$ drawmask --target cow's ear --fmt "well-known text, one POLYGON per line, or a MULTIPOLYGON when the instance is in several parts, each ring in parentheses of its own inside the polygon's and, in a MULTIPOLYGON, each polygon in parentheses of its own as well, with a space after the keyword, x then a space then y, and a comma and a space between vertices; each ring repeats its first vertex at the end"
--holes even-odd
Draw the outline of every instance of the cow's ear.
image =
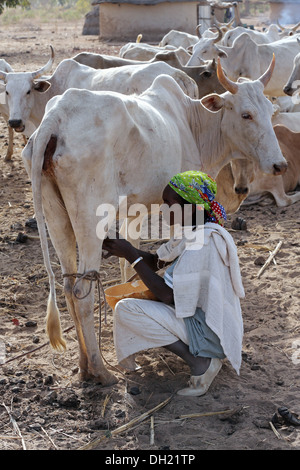
POLYGON ((226 58, 228 57, 227 53, 218 47, 216 45, 216 49, 218 57, 222 58, 226 58))
POLYGON ((38 81, 34 81, 34 85, 33 85, 35 90, 39 92, 44 92, 48 90, 51 86, 51 83, 45 80, 40 80, 38 81))
POLYGON ((224 99, 220 96, 217 94, 211 94, 207 95, 200 100, 203 106, 207 108, 209 110, 213 112, 217 112, 218 111, 223 107, 224 103, 224 99))

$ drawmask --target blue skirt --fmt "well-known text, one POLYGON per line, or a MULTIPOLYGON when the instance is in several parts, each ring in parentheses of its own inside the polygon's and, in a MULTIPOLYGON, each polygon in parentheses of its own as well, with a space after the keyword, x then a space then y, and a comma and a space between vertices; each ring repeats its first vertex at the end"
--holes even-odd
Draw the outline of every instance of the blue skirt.
POLYGON ((189 349, 191 353, 195 356, 224 359, 225 357, 223 349, 220 343, 219 337, 210 329, 206 323, 205 314, 202 309, 198 307, 193 317, 189 317, 183 318, 186 326, 189 339, 189 349))
MULTIPOLYGON (((189 340, 189 351, 195 356, 224 359, 225 357, 223 349, 220 343, 219 337, 210 329, 206 323, 205 314, 202 309, 197 307, 194 316, 184 318, 189 340)), ((178 258, 165 270, 164 279, 167 285, 173 289, 173 272, 178 259, 178 258)))

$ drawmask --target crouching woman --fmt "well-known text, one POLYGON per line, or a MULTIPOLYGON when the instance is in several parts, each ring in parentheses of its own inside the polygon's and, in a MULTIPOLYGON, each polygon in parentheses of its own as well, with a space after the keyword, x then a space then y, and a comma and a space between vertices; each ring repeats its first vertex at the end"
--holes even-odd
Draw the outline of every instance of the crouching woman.
MULTIPOLYGON (((163 202, 171 209, 176 206, 182 208, 181 224, 183 229, 190 227, 189 236, 182 230, 180 237, 172 238, 153 254, 137 249, 124 239, 105 239, 103 246, 110 254, 125 258, 134 268, 142 280, 155 296, 156 300, 134 299, 130 298, 119 301, 115 307, 114 318, 114 343, 119 364, 125 368, 135 370, 135 354, 151 348, 164 347, 184 360, 190 368, 191 376, 187 387, 176 392, 180 395, 189 396, 200 396, 206 393, 221 368, 223 359, 227 358, 238 374, 240 369, 243 333, 243 324, 240 305, 240 298, 244 297, 236 246, 231 236, 223 226, 226 219, 225 209, 215 199, 217 187, 215 181, 203 172, 190 171, 174 175, 163 191, 163 202), (155 272, 167 266, 163 277, 155 272), (185 209, 188 204, 191 217, 187 220, 185 209), (203 212, 202 222, 199 224, 199 209, 203 212)), ((170 226, 176 222, 171 217, 170 226)))

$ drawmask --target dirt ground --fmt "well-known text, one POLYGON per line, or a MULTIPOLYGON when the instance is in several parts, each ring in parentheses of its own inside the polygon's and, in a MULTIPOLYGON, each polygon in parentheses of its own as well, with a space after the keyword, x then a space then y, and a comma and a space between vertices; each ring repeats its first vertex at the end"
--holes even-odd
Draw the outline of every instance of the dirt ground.
MULTIPOLYGON (((15 136, 13 163, 4 163, 8 139, 6 124, 0 121, 0 309, 0 450, 75 450, 86 447, 99 450, 160 450, 165 451, 178 450, 188 452, 203 450, 300 450, 300 426, 279 423, 274 428, 270 423, 279 408, 285 406, 292 412, 300 414, 299 371, 300 358, 299 287, 300 263, 300 224, 299 203, 286 208, 279 208, 274 205, 244 207, 228 221, 227 226, 237 243, 246 296, 242 301, 244 328, 243 359, 239 377, 227 361, 207 394, 198 398, 183 398, 173 393, 185 386, 189 376, 188 369, 183 362, 163 349, 148 351, 137 356, 141 368, 135 373, 118 374, 119 383, 107 388, 79 381, 77 341, 72 327, 66 334, 67 348, 66 353, 57 353, 48 346, 45 331, 45 315, 48 292, 48 282, 36 229, 28 224, 33 215, 31 186, 21 160, 23 137, 15 136), (256 277, 262 263, 280 240, 283 244, 276 257, 276 264, 271 263, 260 278, 256 277), (245 231, 232 230, 231 223, 236 216, 243 217, 248 225, 245 231), (137 423, 130 422, 170 398, 164 407, 137 423), (21 244, 18 240, 19 233, 25 233, 30 237, 21 244), (129 429, 118 429, 129 422, 129 429)), ((35 70, 47 62, 50 43, 56 51, 56 65, 63 59, 85 50, 117 55, 121 44, 101 43, 96 36, 81 36, 82 22, 63 24, 58 21, 53 24, 26 24, 0 28, 0 56, 6 59, 16 71, 35 70)), ((62 277, 57 257, 50 246, 52 264, 56 274, 58 302, 64 331, 73 326, 67 312, 62 289, 62 277)), ((102 353, 109 366, 116 366, 112 334, 112 310, 108 311, 107 325, 102 324, 102 353)), ((117 259, 104 260, 102 267, 104 283, 109 286, 120 281, 117 259)), ((99 325, 97 303, 95 309, 95 326, 99 325)), ((144 248, 155 249, 154 245, 144 243, 144 248)))

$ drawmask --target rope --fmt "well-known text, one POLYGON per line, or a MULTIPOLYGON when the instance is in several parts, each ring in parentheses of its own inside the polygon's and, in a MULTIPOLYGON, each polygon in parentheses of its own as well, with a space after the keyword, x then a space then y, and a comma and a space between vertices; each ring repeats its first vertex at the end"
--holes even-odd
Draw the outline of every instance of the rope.
MULTIPOLYGON (((75 297, 79 300, 86 298, 90 293, 92 288, 92 282, 97 282, 98 289, 99 303, 99 329, 100 327, 99 333, 101 333, 101 295, 100 291, 101 291, 104 299, 104 314, 105 324, 107 324, 107 305, 105 293, 100 277, 100 273, 94 270, 89 270, 82 274, 80 273, 63 274, 63 277, 71 277, 78 278, 73 287, 73 293, 75 297), (87 293, 81 297, 77 296, 76 289, 77 285, 80 281, 84 279, 90 281, 89 289, 87 293)), ((100 336, 99 338, 99 345, 100 343, 100 336)))
POLYGON ((104 314, 105 324, 107 324, 107 303, 105 293, 100 277, 100 273, 94 270, 89 270, 82 274, 81 273, 77 273, 63 274, 63 277, 71 277, 78 278, 73 287, 73 293, 75 297, 79 300, 86 298, 90 294, 92 286, 92 282, 97 282, 98 289, 99 303, 99 335, 98 340, 99 350, 102 358, 107 365, 125 377, 125 375, 119 369, 108 362, 104 356, 102 350, 101 340, 102 332, 101 306, 101 296, 100 292, 101 290, 103 295, 104 301, 104 307, 105 311, 104 314), (84 279, 90 281, 89 289, 87 293, 81 297, 78 296, 76 292, 76 287, 79 282, 84 279))

